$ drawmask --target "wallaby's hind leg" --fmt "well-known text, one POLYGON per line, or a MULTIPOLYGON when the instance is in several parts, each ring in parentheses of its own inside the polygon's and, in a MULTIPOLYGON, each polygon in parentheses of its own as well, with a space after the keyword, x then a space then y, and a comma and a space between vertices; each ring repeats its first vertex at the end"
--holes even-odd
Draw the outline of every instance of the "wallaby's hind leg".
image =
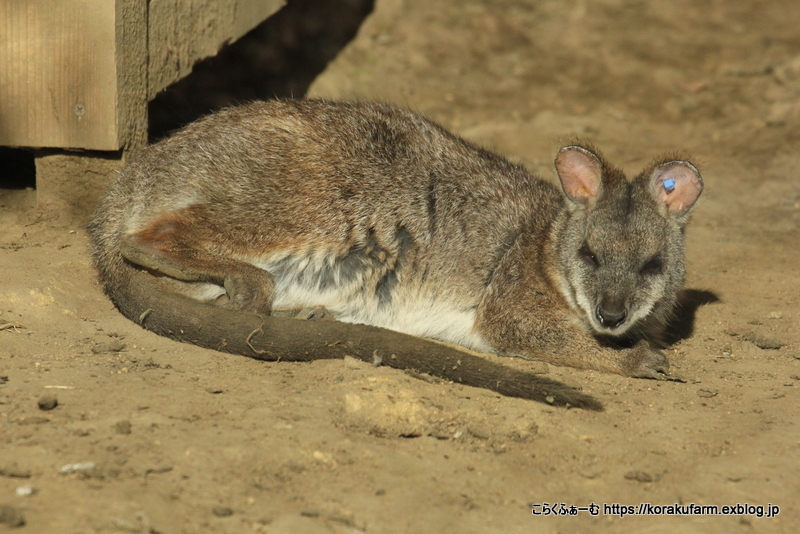
MULTIPOLYGON (((227 295, 226 307, 270 315, 275 291, 274 279, 270 273, 247 263, 204 250, 192 239, 185 225, 177 222, 175 218, 163 217, 139 232, 125 236, 120 245, 120 252, 125 259, 132 263, 165 276, 184 282, 203 282, 223 286, 227 295)), ((197 233, 196 227, 192 232, 197 233)))

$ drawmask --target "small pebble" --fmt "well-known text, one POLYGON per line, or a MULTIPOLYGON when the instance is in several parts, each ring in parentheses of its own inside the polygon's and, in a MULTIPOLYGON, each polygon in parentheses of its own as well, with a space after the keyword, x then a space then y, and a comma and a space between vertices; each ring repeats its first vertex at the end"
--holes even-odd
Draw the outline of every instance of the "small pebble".
POLYGON ((38 401, 38 406, 40 410, 47 411, 51 410, 58 406, 58 402, 57 398, 53 395, 45 395, 40 397, 38 401))
POLYGON ((124 351, 128 345, 120 342, 106 342, 104 343, 100 343, 90 349, 93 354, 111 353, 124 351))
POLYGON ((212 509, 213 514, 218 517, 228 517, 233 515, 234 511, 228 507, 219 506, 212 509))
POLYGON ((93 470, 96 466, 95 462, 84 462, 82 463, 67 464, 61 467, 60 473, 64 474, 77 473, 93 470))
POLYGON ((344 356, 343 362, 345 367, 351 369, 363 369, 365 365, 362 361, 351 356, 344 356))
POLYGON ((111 519, 111 523, 115 530, 122 532, 128 532, 133 533, 142 532, 142 525, 138 522, 131 521, 123 518, 116 517, 111 519))
POLYGON ((25 469, 19 468, 17 464, 10 464, 12 465, 0 466, 0 476, 3 476, 15 478, 31 478, 31 472, 29 469, 25 469))
POLYGON ((486 440, 490 438, 492 433, 489 427, 481 423, 475 423, 468 426, 468 430, 469 434, 478 439, 482 440, 486 440))
POLYGON ((116 423, 114 427, 116 434, 131 434, 132 428, 130 421, 124 420, 116 423))
POLYGON ((20 527, 26 524, 25 520, 20 510, 14 507, 6 505, 0 505, 0 524, 5 524, 10 527, 20 527))
POLYGON ((22 497, 26 497, 34 495, 37 491, 35 488, 29 485, 20 486, 15 489, 16 495, 22 497))
POLYGON ((700 389, 696 392, 698 396, 704 398, 711 398, 717 395, 718 391, 714 389, 700 389))
POLYGON ((322 514, 317 510, 313 509, 305 509, 300 512, 300 516, 307 517, 318 517, 322 514))
POLYGON ((749 333, 744 335, 744 339, 754 344, 758 347, 762 349, 766 349, 775 350, 780 349, 784 344, 777 340, 770 338, 766 338, 753 333, 749 333))
POLYGON ((624 478, 628 480, 634 480, 638 482, 645 483, 653 482, 653 476, 646 472, 639 470, 630 471, 624 475, 624 478))

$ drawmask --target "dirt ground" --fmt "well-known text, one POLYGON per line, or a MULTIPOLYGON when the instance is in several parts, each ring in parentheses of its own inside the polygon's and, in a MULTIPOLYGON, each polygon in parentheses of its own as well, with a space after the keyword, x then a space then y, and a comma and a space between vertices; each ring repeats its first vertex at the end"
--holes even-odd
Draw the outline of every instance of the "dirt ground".
POLYGON ((393 370, 346 360, 309 363, 267 363, 192 347, 155 336, 123 318, 101 293, 89 263, 84 230, 31 208, 34 192, 3 191, 0 201, 0 531, 24 519, 20 532, 301 533, 800 532, 800 151, 800 4, 795 1, 672 1, 379 0, 355 38, 312 85, 311 96, 379 99, 417 109, 466 137, 521 161, 543 176, 553 178, 552 160, 561 140, 574 134, 589 138, 632 175, 659 152, 687 149, 699 163, 707 186, 688 231, 688 285, 706 304, 695 310, 692 335, 667 350, 673 368, 686 382, 638 380, 536 364, 530 366, 599 399, 604 412, 559 408, 447 383, 429 383, 393 370), (777 517, 757 517, 757 507, 739 515, 625 516, 602 505, 722 505, 779 506, 777 517), (544 516, 544 503, 600 507, 598 515, 544 516), (38 402, 49 395, 58 398, 55 409, 40 409, 38 402))

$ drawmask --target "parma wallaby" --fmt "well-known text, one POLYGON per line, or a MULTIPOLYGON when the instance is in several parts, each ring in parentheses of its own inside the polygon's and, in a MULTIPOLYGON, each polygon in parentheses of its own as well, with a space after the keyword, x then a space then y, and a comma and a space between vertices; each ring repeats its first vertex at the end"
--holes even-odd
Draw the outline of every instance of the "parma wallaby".
POLYGON ((704 184, 695 166, 674 156, 657 160, 630 182, 589 145, 567 145, 557 153, 555 166, 563 191, 499 156, 459 138, 416 113, 380 104, 302 100, 261 102, 226 109, 190 125, 135 157, 110 189, 89 225, 94 261, 107 294, 125 316, 162 335, 208 347, 264 359, 308 360, 352 355, 398 367, 408 367, 515 396, 542 398, 526 375, 452 347, 383 330, 444 341, 473 349, 635 377, 657 378, 668 371, 667 359, 656 348, 684 280, 684 226, 704 184), (312 307, 328 310, 339 321, 383 328, 347 325, 330 321, 300 321, 271 316, 273 310, 312 307))

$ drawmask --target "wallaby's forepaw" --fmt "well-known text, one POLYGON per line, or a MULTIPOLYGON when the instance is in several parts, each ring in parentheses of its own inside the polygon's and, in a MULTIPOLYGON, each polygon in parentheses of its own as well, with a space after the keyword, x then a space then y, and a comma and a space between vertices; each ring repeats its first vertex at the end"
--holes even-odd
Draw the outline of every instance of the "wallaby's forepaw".
POLYGON ((292 309, 286 309, 274 310, 272 315, 279 317, 283 317, 304 320, 336 320, 333 314, 323 306, 317 306, 315 307, 309 307, 300 309, 296 308, 292 309))
POLYGON ((295 318, 305 320, 334 320, 335 318, 333 314, 328 310, 325 307, 319 306, 311 308, 304 308, 299 311, 295 318))
POLYGON ((627 376, 639 378, 646 378, 663 380, 669 377, 669 364, 665 355, 654 349, 646 342, 642 341, 633 348, 627 351, 626 357, 622 363, 622 373, 627 376))

